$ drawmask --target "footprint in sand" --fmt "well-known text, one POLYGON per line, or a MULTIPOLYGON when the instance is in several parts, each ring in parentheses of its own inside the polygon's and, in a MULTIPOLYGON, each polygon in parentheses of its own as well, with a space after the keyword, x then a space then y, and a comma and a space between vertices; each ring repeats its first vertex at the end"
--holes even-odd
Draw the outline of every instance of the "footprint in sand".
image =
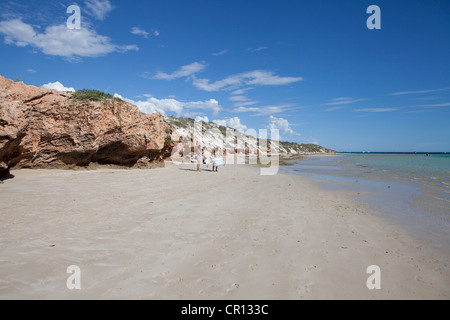
POLYGON ((232 292, 238 289, 240 286, 238 283, 235 283, 231 285, 231 287, 226 290, 227 293, 232 292))
POLYGON ((209 262, 206 260, 200 260, 198 261, 194 264, 194 266, 198 266, 209 262))
POLYGON ((304 285, 300 285, 300 286, 296 288, 297 293, 301 299, 302 297, 303 299, 303 295, 304 295, 311 292, 311 291, 310 287, 314 284, 312 283, 308 283, 304 285))
POLYGON ((210 268, 212 268, 212 269, 220 271, 223 270, 224 266, 223 268, 222 264, 218 263, 219 264, 211 264, 210 268))
POLYGON ((317 268, 317 266, 315 265, 311 265, 305 268, 303 269, 308 272, 313 270, 317 268))
POLYGON ((422 283, 426 283, 425 282, 420 276, 415 276, 415 280, 422 283))
POLYGON ((170 273, 170 271, 166 270, 164 271, 162 271, 158 274, 153 275, 152 278, 153 279, 164 277, 168 276, 170 273))
POLYGON ((257 264, 251 264, 250 266, 249 264, 248 270, 252 271, 259 265, 257 264))
POLYGON ((165 286, 175 285, 180 283, 184 281, 185 280, 181 277, 177 277, 179 278, 175 278, 170 280, 166 282, 165 286))
POLYGON ((122 288, 115 287, 108 289, 102 296, 104 297, 112 293, 122 290, 122 288))

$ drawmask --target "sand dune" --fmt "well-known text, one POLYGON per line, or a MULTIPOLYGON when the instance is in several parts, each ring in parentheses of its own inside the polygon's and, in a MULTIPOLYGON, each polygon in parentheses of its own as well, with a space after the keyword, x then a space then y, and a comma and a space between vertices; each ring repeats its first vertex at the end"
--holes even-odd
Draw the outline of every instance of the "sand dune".
POLYGON ((281 174, 274 176, 260 176, 258 167, 242 166, 226 166, 217 173, 193 171, 194 165, 187 164, 180 166, 170 165, 163 169, 145 170, 119 170, 107 169, 92 171, 28 170, 13 171, 15 178, 0 185, 0 299, 446 299, 450 298, 449 254, 430 247, 426 242, 416 239, 399 227, 382 219, 366 205, 354 201, 352 192, 321 189, 315 182, 304 177, 281 174), (81 290, 68 290, 66 268, 75 264, 81 269, 81 290), (381 270, 381 290, 368 290, 366 268, 377 264, 381 270))

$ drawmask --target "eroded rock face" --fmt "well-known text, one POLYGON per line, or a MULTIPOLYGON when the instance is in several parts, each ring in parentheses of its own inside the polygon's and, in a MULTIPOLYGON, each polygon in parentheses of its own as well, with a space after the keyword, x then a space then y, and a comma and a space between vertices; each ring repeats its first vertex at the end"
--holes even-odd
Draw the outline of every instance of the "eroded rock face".
POLYGON ((107 164, 131 167, 153 167, 170 155, 173 144, 165 145, 166 138, 170 135, 173 128, 165 122, 160 114, 143 115, 137 107, 123 101, 95 102, 73 102, 72 94, 32 86, 10 80, 0 76, 0 177, 8 176, 10 168, 67 168, 97 164, 107 164))

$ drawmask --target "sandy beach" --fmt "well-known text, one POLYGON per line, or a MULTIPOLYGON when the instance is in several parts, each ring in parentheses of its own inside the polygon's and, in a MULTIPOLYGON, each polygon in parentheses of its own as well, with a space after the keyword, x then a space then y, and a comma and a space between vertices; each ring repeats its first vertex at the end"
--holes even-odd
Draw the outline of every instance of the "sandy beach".
POLYGON ((340 190, 325 190, 316 182, 306 177, 284 174, 261 176, 258 167, 229 165, 215 173, 207 171, 195 172, 193 164, 169 165, 165 168, 149 170, 102 169, 93 171, 35 170, 12 170, 15 177, 0 184, 0 299, 450 299, 449 250, 436 248, 410 234, 399 226, 383 219, 367 205, 357 202, 353 192, 340 190), (369 290, 365 284, 369 276, 366 271, 370 265, 379 265, 381 272, 381 290, 369 290), (65 284, 70 275, 66 272, 69 265, 78 265, 81 271, 81 290, 69 290, 65 284))

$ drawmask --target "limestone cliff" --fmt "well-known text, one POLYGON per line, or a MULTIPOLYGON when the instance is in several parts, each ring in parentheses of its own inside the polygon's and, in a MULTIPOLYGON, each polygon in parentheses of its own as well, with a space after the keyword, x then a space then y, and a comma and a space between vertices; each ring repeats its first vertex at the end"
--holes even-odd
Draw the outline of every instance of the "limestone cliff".
MULTIPOLYGON (((334 154, 337 152, 318 145, 312 144, 305 144, 289 142, 278 142, 273 144, 266 140, 259 140, 253 136, 242 133, 234 129, 218 125, 212 122, 197 123, 202 131, 201 139, 197 138, 201 145, 209 149, 213 149, 219 147, 227 153, 232 154, 238 153, 242 154, 255 153, 262 153, 267 152, 267 149, 274 148, 274 151, 286 156, 297 155, 320 154, 334 154)), ((173 125, 175 129, 172 134, 172 141, 178 141, 185 140, 190 141, 194 135, 194 119, 186 118, 180 118, 169 116, 164 118, 169 124, 173 125)))

